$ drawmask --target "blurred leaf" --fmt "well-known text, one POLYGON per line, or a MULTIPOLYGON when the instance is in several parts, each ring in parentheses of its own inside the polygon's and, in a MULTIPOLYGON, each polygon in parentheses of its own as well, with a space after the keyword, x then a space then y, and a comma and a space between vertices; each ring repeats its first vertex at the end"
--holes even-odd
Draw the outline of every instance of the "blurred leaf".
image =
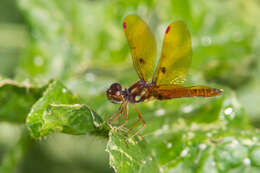
POLYGON ((89 133, 101 135, 106 136, 108 132, 108 127, 104 124, 102 119, 91 109, 84 105, 80 105, 80 99, 75 95, 74 95, 58 81, 51 82, 41 98, 34 104, 26 120, 26 124, 30 131, 31 135, 35 138, 41 138, 50 134, 54 132, 60 132, 77 135, 89 133))
POLYGON ((32 142, 32 141, 28 134, 24 131, 20 138, 16 144, 11 150, 4 154, 0 167, 0 172, 3 173, 11 173, 16 172, 17 166, 22 160, 22 159, 24 155, 30 147, 32 142))
POLYGON ((0 121, 7 121, 19 123, 24 123, 27 115, 30 111, 31 106, 41 97, 42 93, 46 87, 46 85, 40 87, 32 86, 28 84, 20 84, 14 81, 5 79, 6 80, 2 79, 0 82, 0 101, 1 105, 0 110, 0 121))

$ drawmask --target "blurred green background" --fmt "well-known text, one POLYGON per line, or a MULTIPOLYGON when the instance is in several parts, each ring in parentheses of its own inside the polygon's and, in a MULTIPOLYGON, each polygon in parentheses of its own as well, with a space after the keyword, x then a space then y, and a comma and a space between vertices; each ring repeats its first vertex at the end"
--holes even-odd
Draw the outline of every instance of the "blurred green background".
MULTIPOLYGON (((111 83, 120 82, 126 87, 138 79, 133 67, 126 39, 121 26, 124 17, 130 14, 136 14, 140 16, 148 23, 155 35, 159 54, 164 31, 169 23, 176 20, 183 20, 187 25, 192 35, 193 57, 192 66, 187 77, 187 84, 208 84, 234 90, 240 103, 245 109, 252 123, 256 128, 260 128, 260 69, 259 65, 260 47, 260 2, 256 0, 231 0, 227 1, 213 0, 209 1, 203 0, 166 0, 162 1, 150 0, 68 0, 1 0, 0 11, 0 78, 11 78, 23 83, 43 84, 52 78, 58 78, 70 89, 81 97, 89 105, 106 119, 116 110, 117 106, 108 102, 104 93, 111 83)), ((23 157, 15 170, 17 172, 65 172, 113 172, 108 163, 108 154, 104 152, 107 140, 98 137, 88 136, 73 136, 61 134, 56 134, 37 142, 33 141, 29 138, 25 141, 19 142, 19 138, 24 132, 23 125, 0 122, 0 163, 6 152, 18 145, 23 157), (29 150, 23 146, 31 145, 29 150)))

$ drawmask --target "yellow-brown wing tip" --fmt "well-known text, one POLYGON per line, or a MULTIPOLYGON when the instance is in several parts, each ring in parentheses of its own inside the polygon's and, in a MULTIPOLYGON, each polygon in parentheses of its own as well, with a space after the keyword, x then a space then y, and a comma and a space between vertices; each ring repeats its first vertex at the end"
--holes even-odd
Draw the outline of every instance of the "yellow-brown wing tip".
POLYGON ((168 25, 167 30, 166 28, 165 34, 168 34, 170 30, 171 30, 176 27, 181 28, 183 29, 181 30, 187 30, 187 26, 186 25, 183 21, 179 20, 180 21, 176 21, 168 25))
POLYGON ((141 20, 142 20, 140 17, 134 14, 129 14, 131 15, 126 16, 123 21, 123 29, 126 30, 128 26, 128 25, 132 25, 136 23, 136 21, 141 20))

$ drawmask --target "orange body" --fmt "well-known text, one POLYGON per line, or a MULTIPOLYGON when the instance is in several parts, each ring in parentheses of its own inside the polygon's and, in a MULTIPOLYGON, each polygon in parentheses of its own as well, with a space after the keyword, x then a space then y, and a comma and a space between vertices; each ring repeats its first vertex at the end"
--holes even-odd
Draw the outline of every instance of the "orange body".
MULTIPOLYGON (((192 86, 186 87, 182 86, 185 79, 186 74, 191 63, 192 50, 190 34, 184 22, 180 21, 173 22, 167 27, 163 41, 162 52, 157 66, 155 68, 156 50, 156 44, 155 39, 151 31, 144 21, 139 17, 135 15, 129 15, 124 20, 123 27, 130 49, 134 66, 140 80, 138 81, 128 88, 123 90, 119 83, 113 83, 107 91, 107 96, 110 101, 114 103, 121 104, 119 110, 115 115, 111 117, 110 121, 112 121, 115 117, 124 115, 126 117, 126 121, 122 126, 126 124, 128 120, 128 103, 132 103, 137 113, 139 118, 137 122, 141 120, 144 128, 145 122, 135 105, 135 103, 143 102, 152 99, 162 100, 175 98, 188 97, 212 97, 220 95, 223 91, 222 89, 218 89, 205 86, 192 86)), ((136 124, 135 122, 129 130, 129 133, 136 124)))
POLYGON ((220 95, 223 91, 221 89, 211 88, 204 86, 193 86, 189 87, 183 87, 177 88, 169 87, 159 87, 159 89, 154 89, 156 90, 158 94, 156 98, 160 100, 167 99, 177 98, 186 97, 212 97, 220 95))

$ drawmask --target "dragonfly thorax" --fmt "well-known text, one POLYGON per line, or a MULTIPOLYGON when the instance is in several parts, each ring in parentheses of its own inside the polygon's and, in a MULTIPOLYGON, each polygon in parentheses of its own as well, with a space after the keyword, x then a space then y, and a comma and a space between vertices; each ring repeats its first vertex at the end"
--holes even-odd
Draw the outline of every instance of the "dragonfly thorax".
POLYGON ((149 91, 151 90, 153 86, 150 84, 145 83, 145 82, 141 80, 137 82, 132 85, 127 91, 126 97, 125 98, 128 102, 135 103, 142 102, 146 100, 150 97, 152 93, 149 91))
POLYGON ((118 83, 113 83, 107 91, 107 98, 113 103, 119 104, 124 102, 135 103, 142 102, 146 100, 152 96, 150 90, 152 87, 152 85, 146 84, 146 83, 142 81, 139 81, 135 83, 130 87, 123 90, 122 89, 121 85, 118 83))

